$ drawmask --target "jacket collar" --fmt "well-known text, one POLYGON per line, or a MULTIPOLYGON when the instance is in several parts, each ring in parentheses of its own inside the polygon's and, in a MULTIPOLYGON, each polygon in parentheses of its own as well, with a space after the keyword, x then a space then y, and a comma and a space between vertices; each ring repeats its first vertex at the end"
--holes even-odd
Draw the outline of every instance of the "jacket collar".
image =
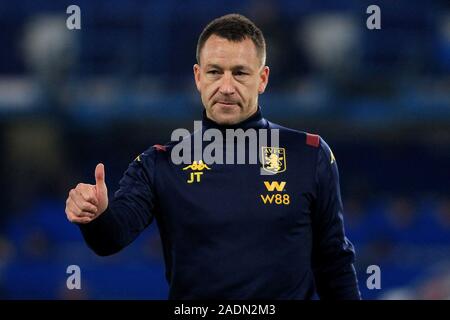
POLYGON ((266 128, 268 124, 268 121, 262 117, 261 109, 258 105, 257 111, 248 118, 237 124, 231 125, 221 125, 212 120, 207 117, 205 109, 203 113, 202 119, 203 129, 207 129, 214 128, 221 130, 226 129, 247 129, 251 128, 256 129, 266 128))

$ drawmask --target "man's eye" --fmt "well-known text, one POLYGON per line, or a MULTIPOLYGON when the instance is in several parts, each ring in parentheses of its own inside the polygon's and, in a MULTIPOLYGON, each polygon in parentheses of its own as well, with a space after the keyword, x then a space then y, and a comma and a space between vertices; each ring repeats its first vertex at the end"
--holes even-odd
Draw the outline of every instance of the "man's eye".
POLYGON ((208 74, 215 75, 219 74, 220 73, 216 70, 211 70, 207 72, 208 74))
POLYGON ((239 76, 248 75, 248 73, 242 71, 238 71, 234 73, 236 74, 235 75, 239 76))

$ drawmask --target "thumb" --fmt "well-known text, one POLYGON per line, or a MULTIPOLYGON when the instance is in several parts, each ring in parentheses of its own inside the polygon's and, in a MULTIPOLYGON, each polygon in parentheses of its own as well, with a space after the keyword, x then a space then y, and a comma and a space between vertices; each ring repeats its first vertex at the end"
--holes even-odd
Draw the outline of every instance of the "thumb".
POLYGON ((95 171, 96 186, 101 186, 105 185, 105 174, 104 165, 101 163, 100 163, 96 166, 95 171))

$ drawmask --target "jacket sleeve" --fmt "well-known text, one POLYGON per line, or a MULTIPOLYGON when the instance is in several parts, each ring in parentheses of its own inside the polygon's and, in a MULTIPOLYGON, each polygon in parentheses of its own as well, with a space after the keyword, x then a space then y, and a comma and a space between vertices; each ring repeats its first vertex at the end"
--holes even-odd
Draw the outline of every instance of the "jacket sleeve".
POLYGON ((90 248, 97 254, 103 256, 114 254, 122 249, 132 242, 153 220, 153 216, 152 211, 154 207, 154 191, 153 178, 155 158, 155 150, 151 148, 139 156, 131 163, 121 179, 119 183, 119 188, 116 192, 113 198, 109 200, 108 208, 98 218, 87 224, 79 224, 83 237, 90 248))
POLYGON ((315 205, 315 209, 312 215, 313 235, 313 242, 312 263, 318 295, 322 299, 361 299, 355 271, 353 264, 355 253, 352 243, 346 238, 344 230, 343 213, 343 206, 341 198, 340 189, 338 168, 333 154, 329 147, 323 139, 320 139, 320 143, 317 158, 316 176, 317 194, 315 205))

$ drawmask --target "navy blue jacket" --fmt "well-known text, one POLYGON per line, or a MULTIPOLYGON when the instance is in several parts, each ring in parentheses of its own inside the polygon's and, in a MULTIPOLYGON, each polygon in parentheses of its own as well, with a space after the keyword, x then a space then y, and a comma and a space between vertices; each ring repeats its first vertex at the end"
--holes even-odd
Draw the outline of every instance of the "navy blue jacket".
MULTIPOLYGON (((360 299, 354 266, 354 248, 345 236, 343 222, 343 207, 340 193, 338 169, 333 155, 327 144, 318 136, 281 127, 264 119, 259 108, 256 114, 232 128, 279 129, 279 147, 284 151, 262 154, 267 161, 256 164, 207 164, 208 168, 190 167, 185 164, 175 165, 171 160, 171 151, 175 143, 149 148, 131 163, 120 182, 120 188, 109 202, 108 208, 100 217, 88 224, 80 226, 85 241, 98 255, 109 255, 119 251, 133 241, 156 218, 163 246, 167 280, 170 287, 169 299, 311 299, 317 295, 322 299, 360 299), (260 175, 261 166, 278 172, 272 175, 260 175), (192 177, 192 172, 202 172, 200 178, 192 177)), ((203 115, 203 129, 215 128, 222 130, 226 129, 203 115)))

